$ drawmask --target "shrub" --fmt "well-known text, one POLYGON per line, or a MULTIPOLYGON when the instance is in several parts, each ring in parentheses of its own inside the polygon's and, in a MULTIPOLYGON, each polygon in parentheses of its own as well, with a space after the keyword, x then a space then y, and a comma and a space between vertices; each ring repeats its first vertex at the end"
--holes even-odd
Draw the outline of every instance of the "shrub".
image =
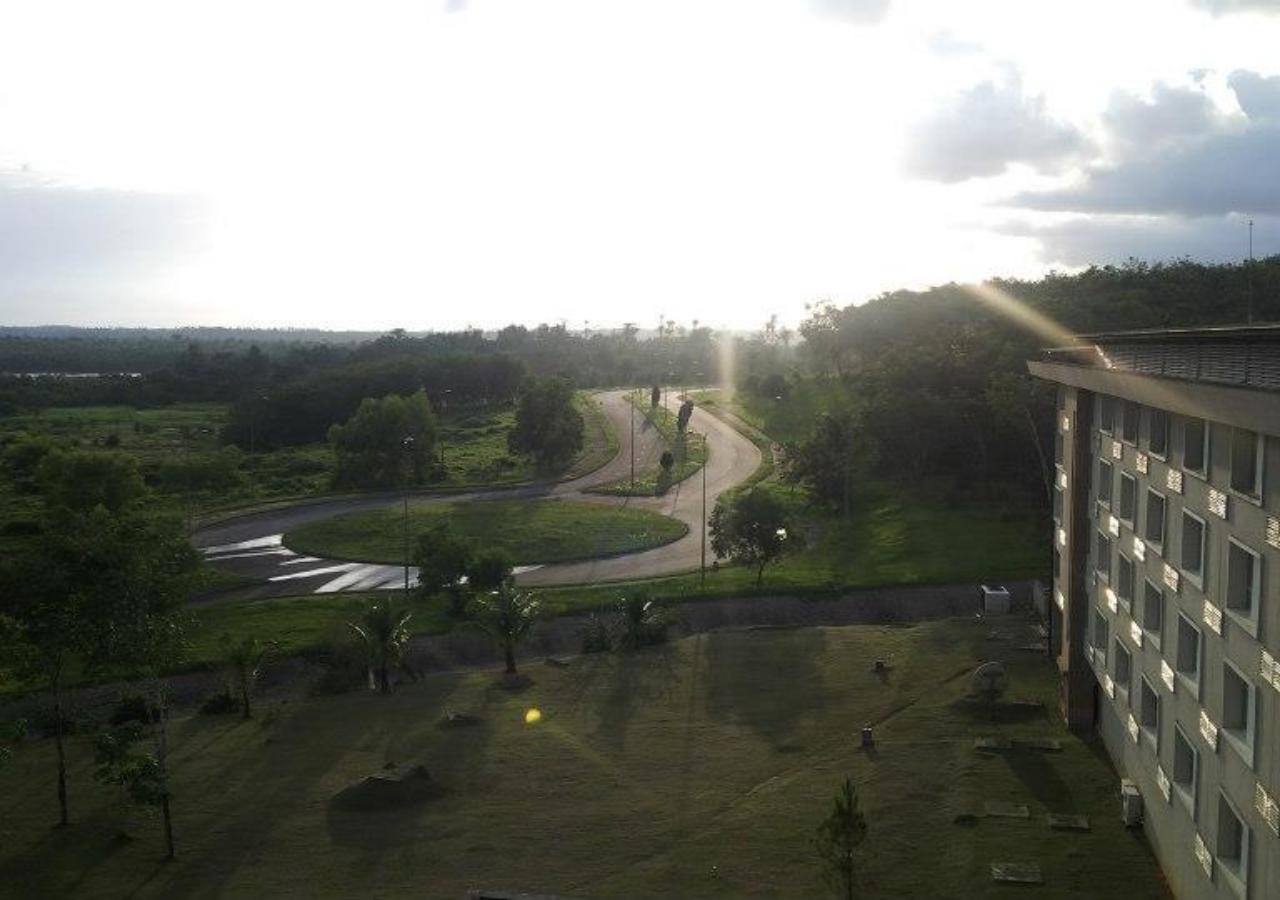
POLYGON ((158 711, 140 694, 124 695, 114 707, 109 720, 111 725, 119 726, 129 722, 136 722, 145 723, 158 721, 158 711))
POLYGON ((617 643, 620 649, 633 649, 665 643, 672 623, 665 609, 655 603, 643 592, 637 592, 623 598, 619 605, 622 628, 622 633, 617 643))
POLYGON ((208 696, 200 706, 199 712, 204 715, 224 715, 239 712, 239 705, 229 692, 224 689, 208 696))
POLYGON ((613 648, 613 635, 608 625, 600 615, 593 613, 588 618, 582 633, 582 652, 588 654, 593 653, 610 652, 613 648))

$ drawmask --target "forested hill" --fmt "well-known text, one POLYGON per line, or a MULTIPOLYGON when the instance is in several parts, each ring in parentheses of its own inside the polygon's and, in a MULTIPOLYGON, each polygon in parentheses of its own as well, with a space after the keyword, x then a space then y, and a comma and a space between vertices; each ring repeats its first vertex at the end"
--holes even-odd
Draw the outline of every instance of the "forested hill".
POLYGON ((807 364, 792 377, 796 387, 826 385, 824 407, 841 417, 821 434, 859 436, 858 460, 840 459, 840 439, 831 437, 826 448, 812 446, 810 463, 814 475, 852 466, 883 476, 910 479, 941 477, 960 483, 1016 480, 1043 499, 1048 496, 1048 456, 1052 448, 1051 390, 1027 377, 1025 363, 1040 347, 1063 341, 1072 333, 1167 327, 1205 326, 1280 320, 1280 259, 1280 255, 1248 264, 1204 264, 1186 261, 1093 268, 1075 275, 1052 274, 1037 281, 999 280, 990 283, 1010 303, 983 302, 984 290, 953 284, 922 291, 896 291, 857 306, 819 308, 801 327, 807 364), (1065 328, 1054 333, 1030 330, 1015 312, 1021 305, 1065 328))

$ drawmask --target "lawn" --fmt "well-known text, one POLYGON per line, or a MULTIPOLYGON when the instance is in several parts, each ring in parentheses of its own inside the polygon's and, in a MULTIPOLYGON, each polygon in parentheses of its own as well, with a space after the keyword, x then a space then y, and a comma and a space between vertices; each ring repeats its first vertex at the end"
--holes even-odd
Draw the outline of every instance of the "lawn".
MULTIPOLYGON (((552 499, 548 500, 501 500, 419 504, 410 503, 408 533, 412 536, 436 525, 445 524, 454 535, 473 541, 478 547, 502 549, 518 564, 551 563, 634 551, 668 543, 683 536, 688 528, 681 522, 655 513, 619 506, 552 499)), ((349 514, 306 524, 284 535, 287 547, 303 554, 331 558, 403 564, 404 519, 400 509, 381 509, 349 514)))
POLYGON ((825 896, 811 840, 838 786, 849 776, 858 788, 869 831, 857 856, 865 896, 1009 896, 988 878, 991 861, 1038 861, 1046 879, 1037 897, 1143 898, 1167 896, 1144 838, 1121 827, 1115 796, 1118 778, 1099 747, 1067 734, 1056 718, 1056 675, 1043 657, 1016 650, 1022 628, 1017 622, 951 620, 913 625, 709 633, 640 653, 575 658, 562 668, 525 660, 532 684, 519 692, 501 689, 489 673, 434 675, 385 697, 359 693, 319 699, 264 700, 257 719, 180 718, 173 723, 172 762, 177 861, 163 864, 157 819, 127 808, 120 789, 94 784, 89 737, 70 741, 71 828, 56 831, 51 742, 28 739, 0 773, 0 885, 17 896, 404 896, 457 898, 478 887, 593 897, 825 896), (387 764, 424 764, 443 791, 424 805, 378 812, 345 812, 329 803, 336 792, 387 764), (1003 709, 999 725, 964 700, 970 670, 987 659, 1004 659, 1010 669, 1009 699, 1042 701, 1043 709, 1003 709), (979 753, 972 745, 975 736, 1059 738, 1062 752, 979 753), (1029 819, 967 818, 990 799, 1027 805, 1029 819), (1088 815, 1091 832, 1051 832, 1043 818, 1049 811, 1088 815), (857 748, 857 729, 872 722, 878 743, 872 754, 857 748), (470 726, 442 726, 449 711, 477 717, 470 726), (883 678, 871 672, 876 657, 889 661, 883 678), (541 711, 541 722, 525 724, 529 709, 541 711))

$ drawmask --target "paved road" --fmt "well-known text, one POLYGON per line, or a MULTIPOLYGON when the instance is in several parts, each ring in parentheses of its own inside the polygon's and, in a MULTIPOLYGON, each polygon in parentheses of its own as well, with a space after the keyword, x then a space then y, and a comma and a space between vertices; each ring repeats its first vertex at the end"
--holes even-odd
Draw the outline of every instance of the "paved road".
MULTIPOLYGON (((600 395, 602 406, 620 439, 620 453, 596 472, 566 482, 446 495, 424 495, 410 499, 414 505, 469 500, 561 498, 611 505, 627 505, 675 517, 690 527, 682 539, 658 548, 594 560, 517 568, 517 581, 524 585, 573 584, 674 574, 699 567, 702 547, 702 472, 676 486, 663 497, 623 498, 584 493, 584 489, 625 478, 630 474, 631 410, 620 390, 600 395)), ((399 505, 401 496, 388 494, 312 501, 243 516, 199 530, 192 539, 215 567, 261 582, 247 592, 259 596, 395 588, 403 585, 404 567, 353 562, 299 555, 282 544, 283 535, 301 524, 348 513, 399 505)), ((708 435, 711 459, 706 468, 706 507, 709 514, 720 494, 748 478, 761 462, 760 450, 730 426, 701 409, 695 409, 689 428, 708 435)), ((661 448, 660 436, 641 415, 636 415, 636 472, 654 465, 661 448)), ((707 538, 708 563, 713 559, 707 538)), ((410 568, 411 583, 417 574, 410 568)))

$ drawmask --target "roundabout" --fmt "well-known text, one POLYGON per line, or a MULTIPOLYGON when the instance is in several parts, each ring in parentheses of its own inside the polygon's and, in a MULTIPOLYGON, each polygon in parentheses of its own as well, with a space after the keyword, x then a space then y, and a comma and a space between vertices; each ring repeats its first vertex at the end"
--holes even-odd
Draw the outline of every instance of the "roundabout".
MULTIPOLYGON (((453 494, 413 494, 410 500, 411 515, 439 515, 449 522, 446 510, 469 508, 496 501, 512 504, 503 511, 512 531, 521 530, 534 503, 551 500, 572 501, 572 506, 654 515, 672 520, 654 531, 684 528, 683 535, 656 545, 643 543, 589 546, 598 535, 579 534, 578 546, 587 545, 589 558, 578 558, 572 553, 516 566, 517 583, 526 586, 578 584, 671 575, 698 569, 703 545, 702 473, 698 473, 660 497, 618 497, 588 493, 587 489, 629 477, 632 456, 631 409, 622 390, 597 395, 619 442, 619 452, 610 462, 593 472, 568 481, 453 494)), ((375 555, 338 555, 326 545, 296 541, 299 533, 340 529, 342 522, 360 522, 363 514, 393 522, 401 512, 403 499, 398 493, 306 500, 291 505, 237 516, 196 531, 192 542, 217 569, 256 583, 243 590, 259 596, 402 588, 405 572, 396 546, 385 547, 375 555)), ((708 435, 709 457, 706 467, 706 509, 709 514, 719 496, 748 479, 761 463, 760 450, 730 425, 699 408, 692 415, 690 430, 708 435)), ((635 419, 635 458, 637 470, 655 463, 663 445, 657 430, 638 414, 635 419)), ((502 519, 480 536, 482 547, 504 527, 502 519)), ((580 531, 594 527, 580 522, 576 527, 580 531)), ((361 539, 357 526, 352 539, 361 539)))

